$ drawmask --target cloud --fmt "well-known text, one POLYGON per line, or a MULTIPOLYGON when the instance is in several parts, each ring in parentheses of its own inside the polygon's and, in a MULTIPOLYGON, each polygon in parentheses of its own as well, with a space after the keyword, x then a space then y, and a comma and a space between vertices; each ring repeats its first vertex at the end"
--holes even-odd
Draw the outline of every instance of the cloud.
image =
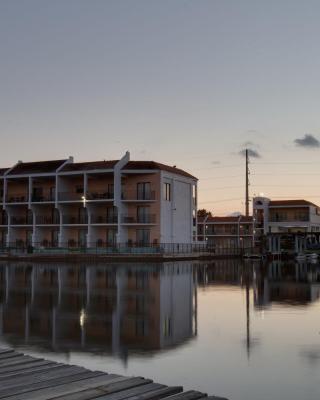
MULTIPOLYGON (((261 158, 261 156, 259 152, 253 149, 248 148, 248 153, 249 157, 256 158, 261 158)), ((240 151, 239 154, 240 155, 244 157, 246 156, 246 149, 244 149, 240 151)))
POLYGON ((319 148, 320 146, 320 141, 311 134, 304 134, 306 135, 302 138, 298 138, 294 140, 294 142, 298 147, 311 148, 319 148))
POLYGON ((222 163, 219 161, 212 161, 211 164, 214 165, 218 165, 222 163))

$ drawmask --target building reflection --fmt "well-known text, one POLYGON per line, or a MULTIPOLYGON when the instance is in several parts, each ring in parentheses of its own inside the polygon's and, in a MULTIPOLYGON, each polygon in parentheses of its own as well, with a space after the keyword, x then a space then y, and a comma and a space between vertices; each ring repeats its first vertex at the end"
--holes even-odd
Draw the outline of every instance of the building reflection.
POLYGON ((319 300, 320 296, 320 264, 295 263, 295 262, 290 263, 272 262, 268 264, 264 264, 259 262, 241 262, 238 260, 216 260, 218 261, 202 264, 198 270, 198 282, 199 286, 237 286, 245 291, 245 313, 244 330, 245 334, 244 343, 246 350, 248 359, 249 359, 253 346, 260 341, 252 335, 251 314, 256 311, 267 310, 274 305, 295 307, 298 306, 305 306, 319 300))
POLYGON ((256 270, 256 276, 254 288, 254 302, 256 307, 266 309, 273 304, 296 306, 306 305, 316 301, 320 298, 320 264, 296 263, 282 263, 275 261, 267 266, 256 270))
POLYGON ((196 287, 192 262, 178 263, 148 264, 69 265, 35 264, 0 264, 0 338, 11 345, 32 345, 56 351, 69 351, 73 350, 105 352, 110 352, 126 359, 129 350, 155 351, 183 343, 196 335, 196 287))

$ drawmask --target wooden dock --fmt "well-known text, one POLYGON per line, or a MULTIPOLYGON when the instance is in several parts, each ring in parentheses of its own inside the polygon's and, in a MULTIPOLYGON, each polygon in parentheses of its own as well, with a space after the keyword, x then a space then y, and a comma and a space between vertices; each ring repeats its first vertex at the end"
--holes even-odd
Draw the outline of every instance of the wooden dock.
POLYGON ((182 386, 169 387, 141 377, 128 377, 96 371, 91 371, 79 366, 69 365, 32 357, 9 349, 0 349, 0 399, 21 400, 45 400, 49 399, 70 400, 89 400, 93 399, 100 400, 158 400, 162 399, 175 400, 227 400, 220 397, 210 396, 197 391, 189 391, 183 392, 182 386))

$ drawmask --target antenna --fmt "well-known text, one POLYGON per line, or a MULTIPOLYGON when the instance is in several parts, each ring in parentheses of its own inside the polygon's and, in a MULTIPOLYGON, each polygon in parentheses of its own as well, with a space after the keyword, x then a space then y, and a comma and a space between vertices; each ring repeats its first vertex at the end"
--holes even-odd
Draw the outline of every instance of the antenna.
POLYGON ((250 186, 249 179, 249 162, 248 149, 245 150, 246 166, 246 181, 245 200, 245 215, 248 216, 249 216, 249 184, 250 186))

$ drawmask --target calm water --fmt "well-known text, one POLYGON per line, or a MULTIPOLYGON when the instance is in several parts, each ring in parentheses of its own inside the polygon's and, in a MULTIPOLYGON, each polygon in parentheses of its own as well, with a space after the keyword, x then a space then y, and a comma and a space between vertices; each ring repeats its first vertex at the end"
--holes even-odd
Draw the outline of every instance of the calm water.
POLYGON ((262 400, 267 399, 320 400, 320 265, 293 264, 245 264, 231 260, 208 263, 187 262, 156 264, 61 265, 20 263, 0 264, 0 347, 10 347, 22 350, 30 354, 101 370, 128 375, 139 375, 151 378, 159 382, 174 385, 181 384, 188 388, 225 396, 232 400, 262 400))

